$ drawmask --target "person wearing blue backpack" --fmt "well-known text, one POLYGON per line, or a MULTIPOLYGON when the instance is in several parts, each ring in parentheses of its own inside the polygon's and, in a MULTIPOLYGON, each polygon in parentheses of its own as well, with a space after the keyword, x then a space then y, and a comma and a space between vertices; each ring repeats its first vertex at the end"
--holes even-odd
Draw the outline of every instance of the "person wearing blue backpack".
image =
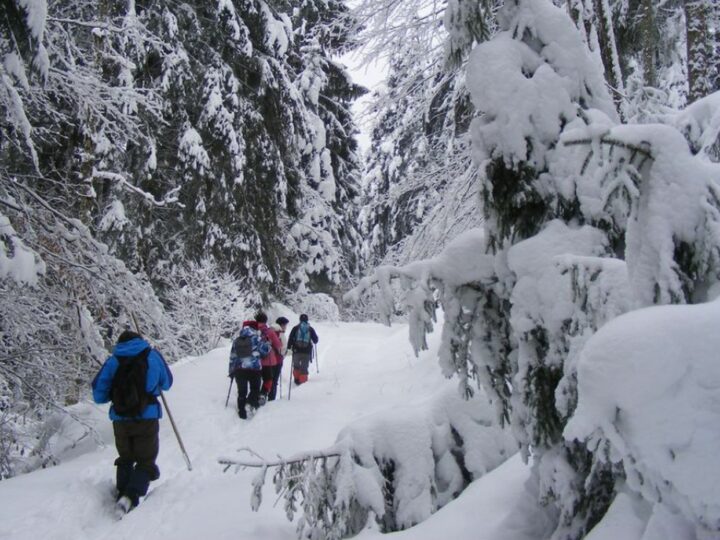
POLYGON ((314 329, 309 325, 308 316, 305 314, 301 314, 299 324, 292 328, 288 340, 288 350, 291 350, 293 354, 293 376, 296 386, 308 381, 308 369, 309 365, 312 361, 314 345, 318 343, 319 339, 314 329))

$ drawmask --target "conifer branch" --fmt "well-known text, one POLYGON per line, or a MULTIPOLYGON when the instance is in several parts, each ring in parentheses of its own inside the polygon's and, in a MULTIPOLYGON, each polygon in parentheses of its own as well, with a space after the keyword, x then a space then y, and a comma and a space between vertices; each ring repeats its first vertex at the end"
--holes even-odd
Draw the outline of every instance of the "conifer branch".
POLYGON ((218 464, 225 465, 224 472, 234 465, 236 469, 245 468, 258 468, 281 467, 293 464, 303 463, 310 460, 325 459, 333 457, 340 457, 341 453, 337 447, 331 447, 325 451, 311 452, 306 452, 294 455, 286 459, 280 458, 273 460, 265 460, 258 454, 249 448, 242 448, 238 451, 244 451, 249 453, 259 459, 257 461, 238 459, 236 458, 222 457, 218 459, 218 464))
MULTIPOLYGON (((647 159, 654 160, 654 158, 649 148, 651 143, 643 140, 640 145, 631 143, 617 139, 603 136, 599 140, 600 144, 609 145, 613 147, 618 147, 629 150, 642 155, 647 159)), ((563 146, 590 145, 596 140, 588 136, 587 138, 568 140, 563 141, 563 146)))

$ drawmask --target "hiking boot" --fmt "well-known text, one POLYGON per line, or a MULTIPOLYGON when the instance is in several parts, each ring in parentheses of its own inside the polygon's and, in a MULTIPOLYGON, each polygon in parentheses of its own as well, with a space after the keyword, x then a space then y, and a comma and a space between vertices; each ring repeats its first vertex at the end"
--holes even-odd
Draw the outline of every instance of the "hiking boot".
POLYGON ((258 399, 258 406, 260 407, 264 406, 267 402, 268 399, 267 394, 261 393, 258 399))
POLYGON ((116 504, 116 516, 121 517, 131 511, 135 506, 132 501, 128 496, 122 495, 118 500, 116 504))
POLYGON ((247 415, 246 408, 245 406, 238 410, 238 414, 239 418, 243 419, 247 419, 247 415))
POLYGON ((251 419, 252 419, 255 414, 257 410, 258 409, 248 404, 246 404, 245 408, 246 418, 251 419))

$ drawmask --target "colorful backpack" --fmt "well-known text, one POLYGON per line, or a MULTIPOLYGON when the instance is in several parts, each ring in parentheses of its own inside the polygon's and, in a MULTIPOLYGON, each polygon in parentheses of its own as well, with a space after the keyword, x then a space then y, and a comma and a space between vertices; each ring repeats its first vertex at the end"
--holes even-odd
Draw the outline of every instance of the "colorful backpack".
POLYGON ((261 370, 261 359, 265 357, 269 353, 271 345, 264 338, 259 331, 249 326, 244 326, 239 335, 234 341, 231 350, 230 357, 229 376, 237 369, 261 370))

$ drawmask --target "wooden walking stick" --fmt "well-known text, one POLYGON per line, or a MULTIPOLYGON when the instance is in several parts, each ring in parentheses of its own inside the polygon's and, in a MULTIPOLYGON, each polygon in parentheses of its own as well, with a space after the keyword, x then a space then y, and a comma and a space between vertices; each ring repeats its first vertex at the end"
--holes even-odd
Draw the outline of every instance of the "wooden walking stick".
MULTIPOLYGON (((164 393, 160 389, 160 396, 164 407, 166 411, 180 448, 189 471, 192 471, 192 465, 189 457, 183 443, 170 409, 165 398, 164 393)), ((131 315, 133 319, 137 333, 141 334, 137 320, 133 311, 131 315)))

